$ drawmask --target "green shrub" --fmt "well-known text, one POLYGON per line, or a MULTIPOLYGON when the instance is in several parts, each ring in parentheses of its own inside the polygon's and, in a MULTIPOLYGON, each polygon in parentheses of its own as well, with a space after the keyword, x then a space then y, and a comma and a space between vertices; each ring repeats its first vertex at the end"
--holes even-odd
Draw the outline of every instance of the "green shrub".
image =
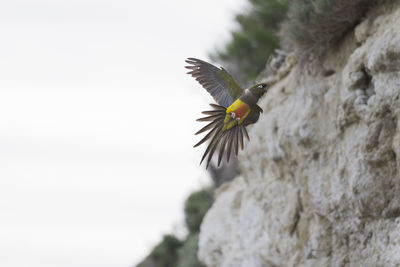
POLYGON ((189 232, 189 234, 186 239, 182 241, 172 235, 165 235, 160 243, 154 247, 150 254, 140 263, 135 267, 174 267, 178 266, 183 267, 204 267, 197 259, 198 242, 198 238, 200 226, 201 223, 205 214, 212 205, 214 188, 211 187, 202 189, 191 194, 185 201, 185 216, 186 226, 189 232))
POLYGON ((152 251, 147 258, 137 265, 137 267, 173 267, 177 266, 178 258, 178 249, 182 247, 183 243, 173 235, 165 235, 162 240, 152 251))
POLYGON ((184 209, 186 226, 190 233, 195 233, 199 232, 201 223, 205 214, 211 206, 213 201, 213 188, 208 188, 192 193, 185 202, 185 206, 184 209))
POLYGON ((204 267, 204 265, 199 261, 197 256, 199 235, 198 233, 189 236, 183 245, 182 248, 179 249, 178 254, 178 258, 179 258, 177 267, 204 267))
POLYGON ((226 44, 224 48, 211 53, 210 57, 214 61, 218 61, 229 69, 236 78, 241 82, 253 82, 259 73, 264 67, 269 57, 279 45, 278 30, 280 24, 286 16, 287 9, 287 5, 276 0, 249 0, 250 8, 248 12, 236 16, 235 20, 239 27, 231 33, 231 40, 226 44))

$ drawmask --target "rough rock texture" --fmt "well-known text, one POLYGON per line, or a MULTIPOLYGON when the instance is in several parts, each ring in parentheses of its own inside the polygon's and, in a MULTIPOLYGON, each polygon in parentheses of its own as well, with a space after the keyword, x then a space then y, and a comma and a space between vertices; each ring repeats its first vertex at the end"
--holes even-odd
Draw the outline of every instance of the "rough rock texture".
POLYGON ((208 266, 241 266, 245 267, 272 266, 400 266, 400 132, 398 128, 400 116, 400 5, 383 7, 369 16, 344 38, 342 42, 322 64, 315 63, 300 71, 293 55, 289 56, 278 72, 275 84, 259 104, 265 110, 259 122, 250 129, 251 138, 240 158, 242 176, 222 186, 217 193, 215 203, 204 219, 201 230, 199 257, 208 266))

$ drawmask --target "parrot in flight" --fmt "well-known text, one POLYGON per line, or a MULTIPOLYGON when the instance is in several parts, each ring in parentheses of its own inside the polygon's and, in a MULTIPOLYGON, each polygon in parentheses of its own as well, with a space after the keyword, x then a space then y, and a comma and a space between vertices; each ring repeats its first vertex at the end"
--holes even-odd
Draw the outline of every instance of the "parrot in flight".
POLYGON ((267 84, 263 83, 256 84, 245 90, 243 90, 229 73, 223 67, 219 68, 207 62, 194 58, 188 58, 185 62, 190 65, 184 67, 190 70, 187 74, 189 74, 197 80, 211 95, 218 104, 210 104, 213 110, 201 112, 207 116, 196 120, 199 121, 209 121, 211 122, 195 133, 196 135, 210 130, 194 147, 198 146, 210 139, 210 142, 203 155, 200 164, 208 156, 206 168, 208 167, 214 153, 219 145, 218 160, 218 167, 223 159, 224 152, 226 151, 226 161, 229 162, 231 152, 233 147, 236 157, 238 155, 239 145, 243 151, 244 141, 244 136, 250 141, 246 126, 252 124, 258 121, 260 115, 263 111, 257 104, 258 100, 267 92, 267 84))

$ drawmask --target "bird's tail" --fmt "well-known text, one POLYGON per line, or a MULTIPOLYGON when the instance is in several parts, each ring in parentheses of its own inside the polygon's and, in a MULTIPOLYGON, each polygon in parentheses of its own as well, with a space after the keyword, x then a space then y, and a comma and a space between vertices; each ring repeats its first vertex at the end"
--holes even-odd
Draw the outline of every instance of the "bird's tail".
POLYGON ((196 147, 202 144, 207 140, 211 139, 209 144, 207 148, 202 157, 200 164, 201 164, 208 154, 206 169, 208 167, 213 155, 219 146, 218 161, 218 167, 223 159, 223 155, 226 150, 226 158, 228 163, 230 158, 232 147, 236 156, 238 155, 239 147, 243 150, 244 144, 244 135, 249 140, 249 136, 246 129, 244 125, 236 125, 229 130, 222 131, 226 114, 226 108, 215 104, 210 104, 213 110, 209 111, 203 111, 202 113, 209 116, 197 119, 197 121, 212 121, 194 134, 196 135, 204 132, 209 131, 198 143, 193 146, 196 147))

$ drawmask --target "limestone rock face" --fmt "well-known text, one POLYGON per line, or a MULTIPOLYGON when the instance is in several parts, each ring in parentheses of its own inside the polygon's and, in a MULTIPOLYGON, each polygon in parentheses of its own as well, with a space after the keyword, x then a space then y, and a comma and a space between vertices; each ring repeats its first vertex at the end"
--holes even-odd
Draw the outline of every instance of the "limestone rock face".
POLYGON ((242 175, 218 190, 215 202, 203 221, 199 243, 199 257, 208 266, 228 267, 235 266, 251 267, 278 266, 400 266, 400 131, 399 127, 400 111, 400 5, 395 8, 382 8, 381 12, 370 16, 345 37, 341 44, 321 63, 307 66, 301 70, 293 55, 288 56, 278 72, 275 84, 261 101, 260 105, 264 111, 258 123, 250 129, 250 141, 239 158, 242 175))

